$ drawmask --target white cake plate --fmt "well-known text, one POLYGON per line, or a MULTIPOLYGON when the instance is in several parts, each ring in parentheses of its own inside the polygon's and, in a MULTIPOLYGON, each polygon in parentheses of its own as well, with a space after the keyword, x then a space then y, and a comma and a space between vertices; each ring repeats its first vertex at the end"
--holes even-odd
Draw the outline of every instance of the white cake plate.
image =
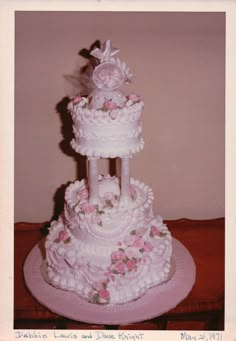
POLYGON ((55 313, 74 320, 92 324, 97 324, 114 325, 138 322, 150 319, 161 315, 173 308, 185 298, 191 290, 195 280, 195 272, 196 274, 195 264, 192 257, 186 248, 177 240, 173 238, 173 243, 172 266, 174 263, 174 270, 171 279, 164 284, 152 288, 140 298, 135 301, 119 305, 99 305, 87 302, 75 294, 70 292, 57 289, 50 285, 45 279, 45 258, 44 239, 35 245, 27 257, 24 266, 24 273, 26 285, 33 296, 37 299, 39 303, 55 313))

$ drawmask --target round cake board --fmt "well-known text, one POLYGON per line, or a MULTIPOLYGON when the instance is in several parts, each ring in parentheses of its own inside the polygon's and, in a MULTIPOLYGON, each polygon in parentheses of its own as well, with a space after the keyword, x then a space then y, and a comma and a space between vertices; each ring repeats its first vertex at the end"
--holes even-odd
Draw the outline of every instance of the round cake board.
POLYGON ((139 322, 160 316, 173 308, 183 300, 190 292, 195 281, 195 272, 196 274, 195 264, 191 255, 184 245, 172 237, 173 242, 172 265, 174 265, 174 270, 169 281, 165 283, 150 289, 141 297, 133 302, 117 305, 100 305, 87 302, 74 293, 55 288, 45 280, 45 256, 44 239, 34 246, 34 247, 28 255, 25 262, 23 270, 26 284, 30 292, 37 300, 41 304, 51 311, 57 314, 73 320, 94 324, 116 325, 139 322))

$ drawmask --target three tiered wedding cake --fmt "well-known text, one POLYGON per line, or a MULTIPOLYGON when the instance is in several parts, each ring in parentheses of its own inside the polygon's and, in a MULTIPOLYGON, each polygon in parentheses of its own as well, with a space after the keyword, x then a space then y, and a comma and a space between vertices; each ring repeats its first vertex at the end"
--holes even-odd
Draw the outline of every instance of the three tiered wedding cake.
POLYGON ((129 163, 132 156, 143 148, 144 142, 141 135, 142 131, 140 116, 144 104, 140 97, 133 93, 126 96, 119 90, 123 83, 130 80, 132 75, 126 64, 114 56, 119 50, 113 48, 109 40, 100 48, 95 48, 91 53, 97 62, 93 72, 92 80, 94 84, 94 89, 88 97, 74 96, 70 101, 68 109, 72 116, 74 137, 71 144, 75 151, 88 157, 88 180, 76 181, 68 186, 65 193, 65 202, 64 211, 57 221, 52 221, 46 241, 47 272, 49 281, 52 285, 63 290, 74 292, 87 301, 99 304, 122 304, 139 298, 150 288, 165 282, 169 279, 170 275, 172 247, 171 235, 160 216, 153 216, 152 204, 154 197, 152 189, 138 180, 131 178, 129 163), (99 158, 121 158, 121 176, 99 175, 97 165, 99 158))

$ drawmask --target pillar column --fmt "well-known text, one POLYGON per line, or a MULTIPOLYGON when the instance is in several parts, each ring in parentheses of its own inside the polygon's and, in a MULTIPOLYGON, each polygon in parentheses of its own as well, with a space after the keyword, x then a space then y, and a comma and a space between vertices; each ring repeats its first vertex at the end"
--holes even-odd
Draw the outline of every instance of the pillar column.
POLYGON ((129 203, 131 197, 130 196, 130 157, 125 157, 121 158, 121 190, 120 203, 123 205, 125 205, 129 203))
POLYGON ((99 199, 98 182, 98 171, 97 162, 98 158, 96 157, 90 157, 89 159, 88 157, 89 166, 88 164, 89 172, 89 203, 92 204, 98 204, 99 199))

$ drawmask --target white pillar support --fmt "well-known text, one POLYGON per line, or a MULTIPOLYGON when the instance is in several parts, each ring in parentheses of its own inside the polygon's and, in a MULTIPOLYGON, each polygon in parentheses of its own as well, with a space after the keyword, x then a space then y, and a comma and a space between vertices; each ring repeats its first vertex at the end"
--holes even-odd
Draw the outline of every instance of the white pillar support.
POLYGON ((89 159, 88 157, 89 165, 89 203, 92 204, 98 204, 99 199, 98 182, 98 171, 97 162, 98 158, 96 157, 90 157, 89 159))
POLYGON ((130 192, 130 156, 125 157, 121 158, 121 193, 120 202, 123 206, 124 205, 128 204, 131 199, 130 192))

